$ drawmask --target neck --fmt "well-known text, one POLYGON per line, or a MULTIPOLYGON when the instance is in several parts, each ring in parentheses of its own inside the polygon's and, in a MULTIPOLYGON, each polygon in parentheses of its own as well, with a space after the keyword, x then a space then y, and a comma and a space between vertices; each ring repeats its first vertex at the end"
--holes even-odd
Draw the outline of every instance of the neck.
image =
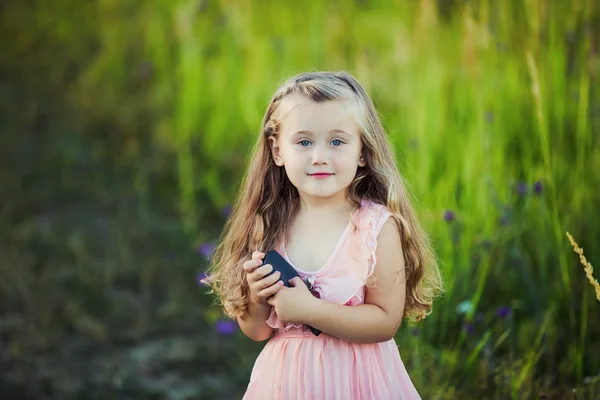
POLYGON ((317 198, 300 195, 300 213, 305 214, 313 215, 318 217, 320 215, 330 215, 333 213, 350 213, 354 207, 343 193, 342 195, 329 198, 317 198))

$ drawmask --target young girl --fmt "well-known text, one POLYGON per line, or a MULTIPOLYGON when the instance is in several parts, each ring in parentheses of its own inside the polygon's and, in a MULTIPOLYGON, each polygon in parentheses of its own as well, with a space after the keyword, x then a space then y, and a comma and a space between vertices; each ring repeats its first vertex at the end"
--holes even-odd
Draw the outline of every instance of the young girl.
POLYGON ((401 360, 394 336, 403 318, 418 322, 431 312, 433 298, 442 293, 442 280, 428 239, 416 217, 396 165, 394 153, 374 107, 361 85, 348 73, 314 72, 295 76, 283 84, 274 95, 265 114, 260 135, 238 199, 234 206, 222 240, 216 250, 207 281, 217 293, 226 313, 237 320, 243 332, 251 339, 261 341, 270 338, 255 363, 244 400, 288 399, 326 400, 419 399, 418 394, 401 360), (276 249, 297 271, 301 278, 294 278, 286 288, 270 265, 262 265, 264 253, 276 249), (321 330, 321 335, 314 335, 306 326, 321 330))

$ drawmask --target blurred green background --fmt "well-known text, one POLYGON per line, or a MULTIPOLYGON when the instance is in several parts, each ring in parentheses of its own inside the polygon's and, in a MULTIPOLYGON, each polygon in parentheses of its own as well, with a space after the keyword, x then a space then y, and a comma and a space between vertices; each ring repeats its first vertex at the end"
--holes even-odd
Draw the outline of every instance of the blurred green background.
POLYGON ((198 281, 228 215, 270 96, 284 78, 306 70, 348 70, 362 82, 374 100, 398 154, 402 174, 409 180, 418 212, 431 235, 450 289, 435 305, 433 314, 417 327, 402 326, 397 335, 401 355, 422 398, 596 398, 600 395, 600 303, 565 233, 570 231, 592 264, 600 261, 600 6, 596 0, 548 1, 431 0, 401 1, 364 0, 296 3, 247 1, 24 0, 0 3, 0 398, 7 399, 240 399, 261 344, 252 342, 221 314, 198 281))

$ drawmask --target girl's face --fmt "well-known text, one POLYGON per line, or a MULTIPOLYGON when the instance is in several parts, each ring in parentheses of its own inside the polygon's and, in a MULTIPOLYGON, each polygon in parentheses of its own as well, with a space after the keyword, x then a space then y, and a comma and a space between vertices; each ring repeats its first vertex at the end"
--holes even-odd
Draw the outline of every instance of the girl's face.
POLYGON ((346 196, 346 189, 355 177, 358 167, 366 165, 361 153, 362 146, 359 128, 347 101, 340 100, 317 103, 300 94, 291 94, 282 99, 278 111, 282 117, 278 139, 270 138, 272 152, 276 165, 285 167, 288 178, 297 189, 302 197, 327 198, 346 196))

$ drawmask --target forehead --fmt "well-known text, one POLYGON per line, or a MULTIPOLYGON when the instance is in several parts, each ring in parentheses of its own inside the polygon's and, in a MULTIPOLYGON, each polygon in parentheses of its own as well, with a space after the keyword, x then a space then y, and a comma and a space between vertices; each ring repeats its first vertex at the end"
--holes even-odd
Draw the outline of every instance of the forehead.
POLYGON ((283 98, 278 108, 278 119, 280 120, 282 133, 292 133, 302 130, 310 131, 316 133, 340 129, 352 134, 358 134, 358 126, 356 122, 355 112, 352 101, 344 99, 317 103, 313 101, 301 94, 294 93, 283 98))

